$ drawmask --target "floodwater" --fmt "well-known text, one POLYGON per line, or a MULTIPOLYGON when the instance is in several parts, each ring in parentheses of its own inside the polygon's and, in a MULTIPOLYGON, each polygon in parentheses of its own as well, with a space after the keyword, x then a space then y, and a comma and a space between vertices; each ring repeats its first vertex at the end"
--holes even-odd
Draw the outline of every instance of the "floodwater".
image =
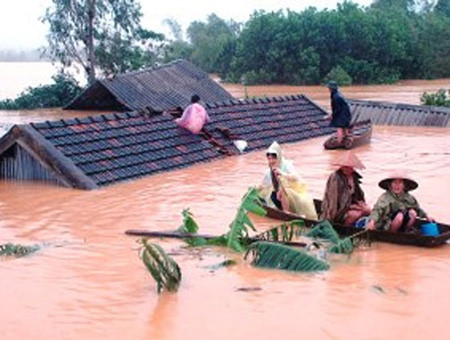
MULTIPOLYGON (((0 243, 40 244, 43 248, 31 256, 15 259, 0 259, 0 333, 3 339, 189 339, 337 339, 450 338, 450 328, 446 324, 449 314, 450 244, 432 250, 379 243, 356 251, 350 257, 337 255, 330 258, 331 270, 322 273, 304 274, 252 268, 241 256, 220 248, 188 249, 181 241, 155 239, 180 265, 183 277, 179 292, 156 294, 156 285, 139 258, 137 238, 124 235, 126 229, 168 230, 177 228, 182 222, 181 211, 188 207, 193 212, 202 233, 221 234, 227 231, 246 188, 259 182, 265 167, 264 150, 153 176, 92 191, 82 191, 29 182, 0 182, 0 243), (217 269, 212 267, 227 259, 237 259, 238 265, 217 269)), ((450 222, 448 195, 450 188, 450 128, 375 127, 372 143, 354 150, 365 164, 363 188, 371 205, 382 192, 376 185, 386 172, 396 167, 407 168, 420 185, 414 193, 425 210, 439 221, 450 222)), ((333 169, 330 164, 342 151, 326 151, 321 147, 325 137, 284 145, 285 157, 292 159, 315 197, 322 196, 326 178, 333 169)), ((257 229, 264 230, 278 222, 264 218, 254 218, 257 229)), ((387 101, 398 92, 380 87, 377 95, 387 101)), ((13 116, 25 123, 29 117, 25 114, 13 116)), ((55 110, 43 116, 50 118, 61 113, 55 110)))

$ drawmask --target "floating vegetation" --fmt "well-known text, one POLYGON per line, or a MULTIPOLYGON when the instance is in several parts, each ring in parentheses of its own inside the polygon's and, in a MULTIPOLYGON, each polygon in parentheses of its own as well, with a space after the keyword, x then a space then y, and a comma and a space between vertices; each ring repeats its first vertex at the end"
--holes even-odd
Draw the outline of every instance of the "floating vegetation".
POLYGON ((331 224, 328 220, 323 220, 317 224, 306 233, 307 238, 308 237, 325 239, 333 243, 337 243, 341 240, 339 236, 331 224))
POLYGON ((182 278, 181 271, 177 263, 168 255, 165 252, 158 244, 150 243, 144 237, 140 241, 143 246, 140 253, 143 262, 157 284, 157 292, 160 293, 164 288, 172 292, 178 290, 182 278))
POLYGON ((294 237, 297 237, 303 234, 306 227, 305 226, 305 222, 302 220, 294 220, 287 223, 284 223, 279 226, 270 229, 254 237, 255 238, 268 241, 287 242, 292 241, 294 237))
POLYGON ((306 251, 291 247, 281 244, 261 241, 251 244, 248 248, 244 258, 251 256, 251 263, 258 267, 305 272, 329 270, 329 264, 306 251))
POLYGON ((343 239, 341 239, 329 221, 325 220, 320 222, 315 226, 305 235, 309 237, 322 238, 334 244, 326 250, 331 253, 342 254, 351 254, 357 245, 361 244, 361 235, 368 235, 368 231, 364 229, 359 232, 352 235, 343 239), (358 242, 354 242, 354 240, 358 240, 358 242))
POLYGON ((29 246, 25 246, 17 244, 7 243, 8 244, 4 244, 0 245, 0 255, 7 256, 22 257, 30 254, 35 252, 40 249, 40 246, 36 245, 29 246))
POLYGON ((253 187, 248 190, 248 191, 243 198, 242 202, 234 219, 230 226, 230 230, 225 236, 226 242, 226 246, 231 249, 238 252, 245 252, 245 239, 248 238, 248 228, 254 231, 257 231, 247 214, 251 212, 259 216, 266 216, 266 211, 257 203, 259 200, 258 191, 253 187))
POLYGON ((196 221, 194 220, 193 215, 189 210, 189 208, 185 209, 184 208, 182 212, 183 220, 183 224, 178 228, 178 232, 183 233, 197 233, 199 229, 199 227, 196 221))
MULTIPOLYGON (((182 210, 183 222, 176 232, 149 232, 150 236, 162 236, 182 238, 192 246, 200 246, 209 245, 224 246, 234 251, 245 252, 244 259, 250 258, 251 264, 257 267, 301 272, 324 271, 330 268, 329 263, 325 261, 327 253, 351 254, 357 244, 354 240, 360 240, 362 234, 368 234, 366 229, 342 240, 329 221, 324 220, 318 223, 312 228, 308 229, 304 220, 294 220, 268 230, 253 237, 249 237, 249 230, 257 231, 247 214, 250 212, 263 217, 266 213, 265 209, 259 205, 258 191, 254 188, 250 188, 244 196, 234 219, 230 225, 227 233, 216 237, 209 235, 197 235, 199 227, 192 213, 187 209, 182 210), (311 244, 291 241, 300 236, 310 237, 316 239, 311 244), (327 248, 318 239, 326 240, 327 248), (303 246, 303 250, 296 247, 303 246)), ((169 291, 177 291, 181 280, 181 272, 177 263, 157 244, 149 243, 146 238, 142 238, 141 242, 143 246, 140 255, 145 265, 157 283, 158 294, 163 288, 169 291)), ((205 267, 214 270, 236 264, 235 260, 226 260, 218 264, 205 267)))
POLYGON ((234 265, 235 265, 238 263, 234 260, 228 259, 216 264, 207 266, 204 268, 207 268, 211 270, 216 270, 221 268, 228 267, 234 265))
MULTIPOLYGON (((183 219, 183 224, 176 230, 181 233, 194 234, 198 233, 199 227, 197 223, 194 218, 194 216, 189 210, 189 208, 186 209, 183 209, 182 213, 183 219)), ((185 242, 191 246, 202 246, 208 244, 207 240, 201 237, 191 237, 193 238, 188 238, 184 239, 185 242)))

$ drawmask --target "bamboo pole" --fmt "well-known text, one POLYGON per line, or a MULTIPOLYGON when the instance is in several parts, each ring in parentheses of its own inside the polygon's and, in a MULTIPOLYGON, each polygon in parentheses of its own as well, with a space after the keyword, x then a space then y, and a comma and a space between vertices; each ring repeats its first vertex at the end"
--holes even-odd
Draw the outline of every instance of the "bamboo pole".
MULTIPOLYGON (((155 231, 141 230, 131 229, 124 231, 126 235, 143 237, 164 238, 174 238, 178 239, 193 238, 203 238, 209 240, 219 237, 215 235, 202 234, 182 233, 175 231, 155 231)), ((266 240, 253 237, 249 237, 244 239, 250 243, 261 241, 277 243, 280 243, 291 246, 306 247, 308 244, 304 242, 295 242, 291 241, 287 242, 266 240)))

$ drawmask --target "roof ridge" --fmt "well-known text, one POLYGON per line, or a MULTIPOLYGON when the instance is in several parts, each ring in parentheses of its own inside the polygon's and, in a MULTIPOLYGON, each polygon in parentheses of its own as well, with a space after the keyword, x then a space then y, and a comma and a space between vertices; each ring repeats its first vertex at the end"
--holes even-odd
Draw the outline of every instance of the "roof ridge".
POLYGON ((100 79, 97 80, 101 82, 106 81, 112 81, 116 79, 117 78, 122 78, 126 76, 135 76, 140 74, 154 71, 170 67, 177 64, 185 62, 190 64, 190 62, 184 59, 177 59, 168 63, 158 65, 145 68, 145 69, 136 70, 118 74, 113 76, 100 79))
POLYGON ((291 95, 266 96, 255 97, 251 97, 234 99, 223 101, 209 102, 205 103, 207 109, 210 108, 224 107, 242 105, 256 104, 261 103, 282 102, 304 100, 305 97, 301 94, 295 94, 291 95))
POLYGON ((127 111, 123 112, 102 113, 81 117, 64 118, 52 120, 46 120, 42 122, 32 122, 29 124, 35 128, 48 128, 56 124, 60 124, 63 126, 68 126, 78 124, 85 124, 98 123, 107 121, 128 119, 130 118, 134 118, 140 115, 138 111, 127 111), (75 120, 75 124, 73 123, 75 120))

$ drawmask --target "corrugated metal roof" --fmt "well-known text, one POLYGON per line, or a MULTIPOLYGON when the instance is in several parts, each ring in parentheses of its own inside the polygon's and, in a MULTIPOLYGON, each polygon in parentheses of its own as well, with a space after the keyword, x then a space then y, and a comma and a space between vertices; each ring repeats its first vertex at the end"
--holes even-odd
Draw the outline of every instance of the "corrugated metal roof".
POLYGON ((69 104, 65 109, 102 109, 128 111, 142 109, 148 107, 156 111, 163 111, 177 106, 184 107, 190 104, 190 99, 193 94, 198 94, 204 102, 221 101, 234 98, 216 82, 210 78, 207 73, 186 60, 178 60, 171 63, 156 67, 119 75, 110 79, 97 80, 69 104))
POLYGON ((348 100, 353 115, 353 119, 357 121, 371 119, 372 123, 380 125, 396 125, 419 126, 433 126, 446 127, 450 126, 450 108, 431 106, 412 105, 407 104, 357 100, 348 100))

